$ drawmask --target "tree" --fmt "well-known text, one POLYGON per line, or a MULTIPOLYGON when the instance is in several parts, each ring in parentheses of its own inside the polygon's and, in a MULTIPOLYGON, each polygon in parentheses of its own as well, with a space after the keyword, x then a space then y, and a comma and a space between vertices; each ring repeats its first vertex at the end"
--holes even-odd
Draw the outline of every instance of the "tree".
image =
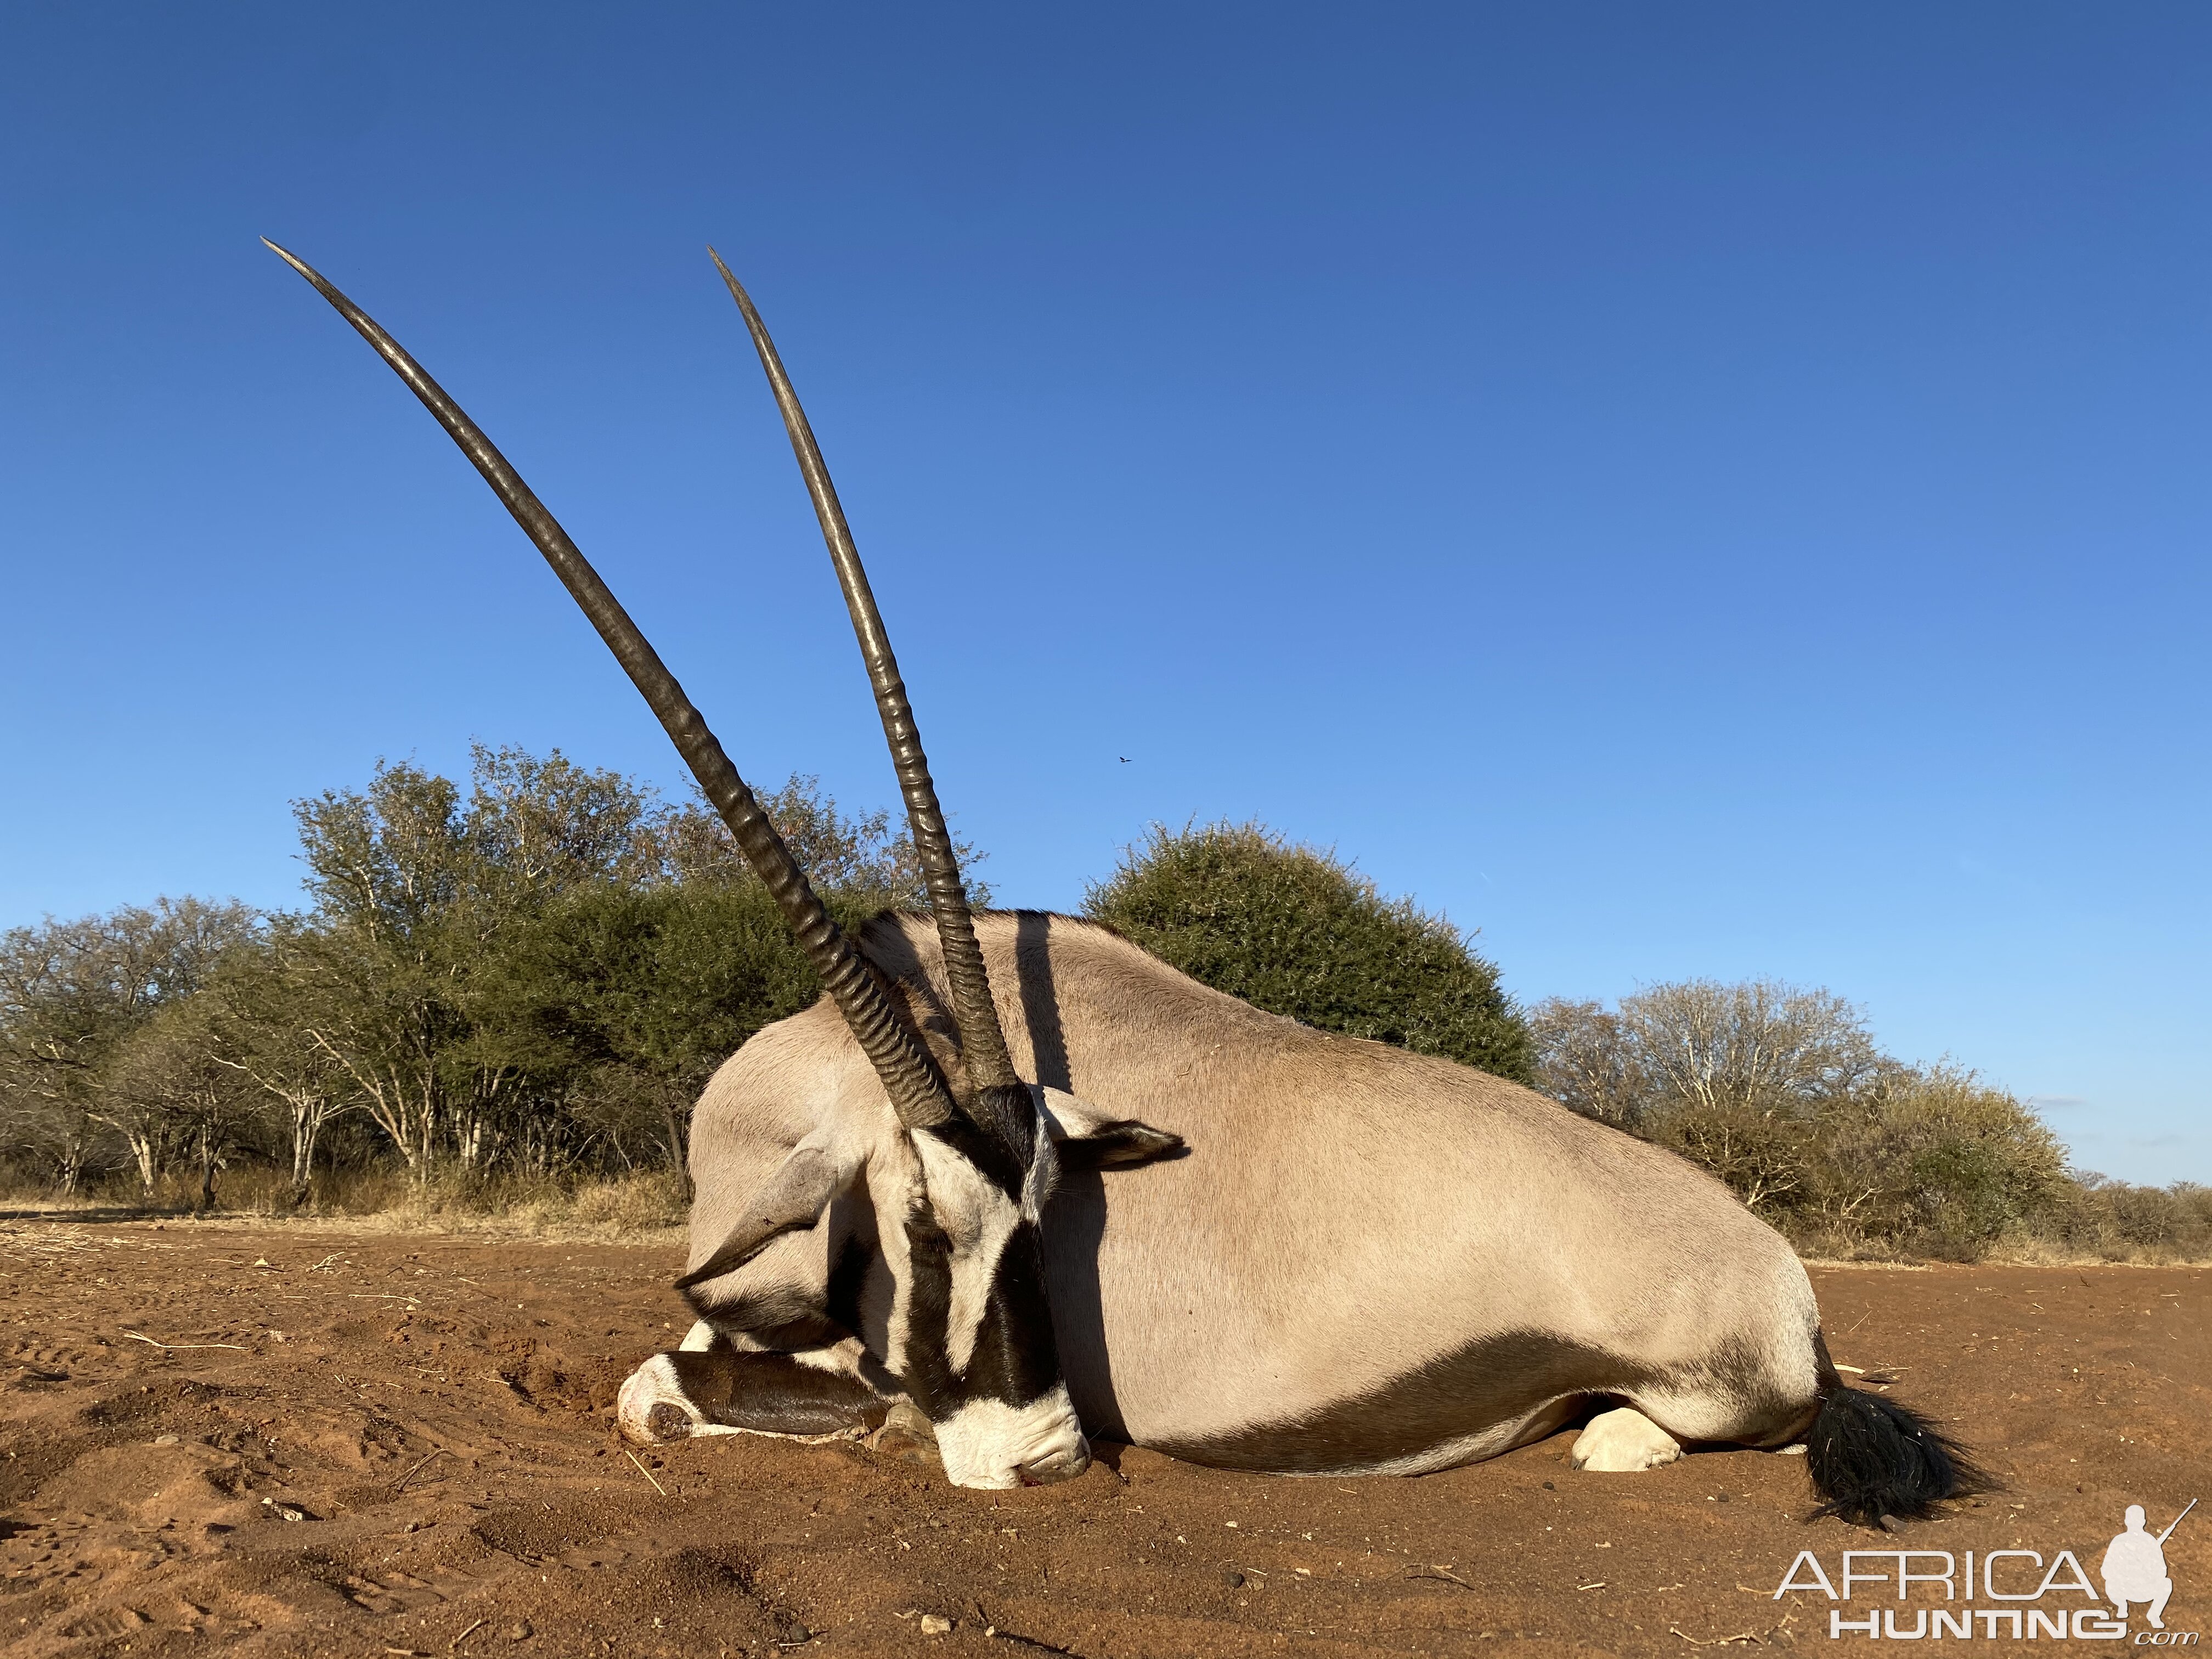
POLYGON ((1650 1079, 1643 1073, 1640 1056, 1620 1016, 1594 1000, 1577 1001, 1553 997, 1536 1005, 1528 1014, 1539 1087, 1582 1115, 1631 1131, 1639 1127, 1654 1094, 1650 1079))
POLYGON ((1597 1003, 1550 1000, 1533 1011, 1540 1086, 1573 1109, 1671 1148, 1713 1172, 1750 1205, 1796 1237, 1844 1249, 1873 1244, 1971 1256, 2006 1232, 2050 1218, 2071 1190, 2057 1141, 2016 1098, 1950 1065, 1911 1067, 1881 1054, 1857 1008, 1833 993, 1761 980, 1729 985, 1701 979, 1657 985, 1623 999, 1615 1012, 1597 1003))
POLYGON ((1383 1041, 1523 1081, 1534 1075, 1528 1026, 1499 986, 1495 967, 1474 953, 1462 931, 1407 899, 1386 899, 1372 882, 1327 851, 1292 844, 1261 825, 1225 823, 1170 832, 1157 826, 1142 847, 1128 848, 1113 878, 1089 890, 1084 912, 1201 981, 1267 1010, 1323 1030, 1383 1041))
MULTIPOLYGON (((123 1042, 101 1080, 100 1093, 107 1120, 128 1133, 135 1150, 143 1146, 191 1151, 198 1175, 198 1208, 210 1212, 216 1206, 216 1173, 229 1152, 248 1136, 255 1123, 256 1091, 237 1070, 216 1058, 216 1043, 209 1028, 209 1002, 195 996, 167 1004, 123 1042)), ((149 1194, 153 1188, 154 1158, 140 1153, 141 1176, 149 1194)))
POLYGON ((1940 1064, 1924 1068, 1891 1067, 1826 1114, 1808 1212, 1826 1231, 1846 1243, 1871 1238, 1906 1244, 1925 1253, 1969 1259, 2008 1232, 2040 1223, 2063 1209, 2076 1189, 2066 1176, 2064 1150, 2045 1123, 2017 1098, 1959 1067, 1940 1064))
POLYGON ((149 1191, 167 1151, 167 1121, 118 1099, 103 1088, 103 1073, 129 1039, 163 1009, 188 999, 227 954, 251 945, 261 920, 248 906, 186 897, 65 921, 14 929, 0 936, 0 1109, 7 1111, 11 1140, 42 1151, 63 1189, 72 1192, 86 1169, 97 1161, 103 1130, 118 1133, 127 1140, 143 1181, 149 1191))
MULTIPOLYGON (((819 989, 769 896, 702 804, 670 811, 635 781, 550 757, 477 747, 468 790, 410 764, 380 764, 363 791, 332 791, 295 804, 314 911, 283 936, 281 990, 283 1044, 295 1085, 319 1060, 313 1087, 358 1104, 419 1181, 448 1167, 474 1176, 497 1165, 548 1174, 603 1150, 625 1166, 641 1154, 682 1162, 690 1103, 714 1066, 766 1021, 805 1006, 819 989)), ((922 890, 910 845, 882 812, 848 817, 811 780, 795 776, 766 802, 834 912, 848 923, 922 890)))
POLYGON ((366 791, 331 791, 295 805, 316 910, 300 952, 299 1000, 310 1016, 298 1029, 338 1073, 420 1181, 448 1163, 469 1172, 487 1168, 511 1139, 536 1137, 525 1054, 481 1013, 505 938, 565 894, 597 884, 638 884, 658 875, 653 796, 620 774, 579 768, 556 750, 545 758, 476 745, 468 797, 453 782, 408 763, 379 764, 366 791))
POLYGON ((102 1127, 90 1115, 82 1101, 56 1094, 41 1086, 46 1080, 10 1056, 0 1054, 0 1136, 3 1136, 11 1163, 29 1165, 64 1197, 76 1195, 86 1176, 109 1166, 111 1160, 102 1127))
POLYGON ((1621 1000, 1614 1012, 1593 1001, 1549 999, 1530 1012, 1541 1087, 1583 1114, 1632 1129, 1686 1106, 1798 1115, 1854 1091, 1892 1064, 1879 1053, 1858 1009, 1826 989, 1802 990, 1766 979, 1731 985, 1696 980, 1659 984, 1621 1000))
POLYGON ((236 1071, 264 1096, 289 1168, 289 1197, 295 1206, 305 1202, 310 1191, 317 1146, 326 1127, 356 1103, 343 1066, 316 1036, 310 1010, 315 1006, 314 946, 301 917, 273 917, 260 949, 232 953, 200 994, 209 1053, 216 1062, 236 1071))
MULTIPOLYGON (((818 892, 838 894, 861 915, 897 908, 926 908, 928 900, 921 866, 907 829, 891 830, 890 812, 883 808, 848 816, 813 775, 794 774, 760 803, 818 892)), ((684 884, 748 885, 758 882, 720 817, 702 797, 696 795, 684 805, 665 811, 654 821, 652 830, 667 878, 684 884)), ((990 902, 990 890, 973 873, 984 857, 965 840, 955 836, 954 843, 972 905, 981 908, 990 902)))
MULTIPOLYGON (((629 1168, 647 1151, 679 1170, 684 1166, 690 1107, 714 1069, 763 1025, 806 1008, 821 994, 818 981, 766 888, 756 881, 689 881, 637 889, 605 883, 564 896, 509 936, 500 956, 498 989, 483 1006, 482 1019, 500 1034, 536 1086, 560 1094, 565 1113, 629 1168)), ((882 889, 866 878, 857 894, 825 884, 823 899, 842 925, 853 928, 875 911, 882 889)))
POLYGON ((1802 990, 1763 978, 1729 986, 1705 979, 1662 984, 1621 1000, 1619 1020, 1641 1071, 1661 1095, 1711 1109, 1728 1107, 1792 1110, 1848 1094, 1881 1069, 1881 1058, 1856 1008, 1826 989, 1802 990))
POLYGON ((1855 1006, 1825 989, 1802 990, 1765 979, 1734 984, 1695 980, 1657 984, 1622 1000, 1614 1012, 1596 1003, 1551 999, 1532 1012, 1540 1087, 1573 1109, 1679 1151, 1727 1182, 1752 1206, 1773 1215, 1789 1212, 1814 1201, 1814 1173, 1820 1157, 1816 1121, 1832 1103, 1850 1099, 1887 1066, 1855 1006))

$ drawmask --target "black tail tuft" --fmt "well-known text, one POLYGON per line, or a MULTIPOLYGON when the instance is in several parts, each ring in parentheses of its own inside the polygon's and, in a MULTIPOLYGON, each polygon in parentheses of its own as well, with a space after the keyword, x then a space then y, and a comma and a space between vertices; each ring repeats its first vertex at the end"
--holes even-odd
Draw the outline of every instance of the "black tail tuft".
POLYGON ((1833 1377, 1824 1386, 1818 1413, 1806 1439, 1808 1474, 1823 1504, 1812 1518, 1832 1515, 1861 1526, 1879 1527, 1886 1518, 1926 1519, 1942 1501, 1990 1490, 1990 1480, 1957 1444, 1907 1409, 1877 1394, 1850 1388, 1833 1377))

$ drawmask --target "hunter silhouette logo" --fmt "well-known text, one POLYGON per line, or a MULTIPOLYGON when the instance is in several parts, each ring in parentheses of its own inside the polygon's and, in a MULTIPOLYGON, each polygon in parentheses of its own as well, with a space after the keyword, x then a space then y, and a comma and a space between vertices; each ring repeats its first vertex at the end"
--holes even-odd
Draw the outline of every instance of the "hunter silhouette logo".
POLYGON ((2154 1537, 2145 1530, 2145 1510, 2140 1505, 2129 1505, 2124 1515, 2125 1530, 2111 1540, 2100 1569, 2108 1600, 2115 1605, 2119 1619, 2127 1619, 2130 1602, 2147 1602, 2147 1620, 2154 1630, 2164 1630, 2162 1613, 2174 1589, 2163 1557, 2163 1545, 2197 1500, 2193 1499, 2166 1529, 2154 1537))
POLYGON ((1886 1601, 1902 1605, 1834 1607, 1829 1612, 1829 1635, 1911 1640, 1926 1638, 2127 1640, 2130 1607, 2139 1607, 2148 1627, 2133 1632, 2132 1645, 2162 1648, 2197 1646, 2197 1632, 2167 1632, 2163 1617, 2175 1587, 2164 1557, 2164 1545, 2197 1503, 2193 1498, 2161 1532, 2150 1533, 2142 1505, 2127 1506, 2122 1531, 2112 1538, 2099 1565, 2102 1595, 2073 1550, 2063 1548, 2047 1562, 2041 1552, 2017 1547, 1966 1553, 1921 1549, 1845 1550, 1832 1577, 1813 1550, 1800 1551, 1772 1595, 1776 1601, 1794 1592, 1814 1592, 1835 1603, 1886 1601))

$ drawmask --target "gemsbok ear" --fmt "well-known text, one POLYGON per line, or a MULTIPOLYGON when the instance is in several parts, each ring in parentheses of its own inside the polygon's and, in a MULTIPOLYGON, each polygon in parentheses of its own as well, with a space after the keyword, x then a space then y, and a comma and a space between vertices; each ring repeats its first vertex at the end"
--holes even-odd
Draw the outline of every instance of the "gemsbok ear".
POLYGON ((1126 1168, 1179 1156, 1188 1150, 1181 1136, 1133 1119, 1116 1117, 1076 1097, 1054 1088, 1042 1087, 1036 1090, 1052 1139, 1066 1153, 1080 1155, 1085 1162, 1101 1168, 1126 1168))
POLYGON ((811 1137, 790 1152, 745 1203, 730 1233, 708 1260, 675 1281, 674 1289, 684 1291, 732 1271, 752 1259, 776 1238, 787 1233, 811 1228, 854 1173, 854 1169, 811 1137))

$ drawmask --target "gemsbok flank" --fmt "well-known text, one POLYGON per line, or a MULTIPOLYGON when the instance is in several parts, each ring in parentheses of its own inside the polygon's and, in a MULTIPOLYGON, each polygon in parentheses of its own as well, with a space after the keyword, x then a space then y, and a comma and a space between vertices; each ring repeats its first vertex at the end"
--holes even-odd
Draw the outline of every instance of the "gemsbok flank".
POLYGON ((1088 1431, 1206 1464, 1290 1474, 1419 1474, 1492 1456, 1587 1419, 1571 1455, 1577 1469, 1631 1472, 1673 1462, 1689 1442, 1803 1450, 1822 1514, 1891 1526, 1985 1484, 1945 1437, 1889 1399, 1845 1385, 1828 1358, 1809 1281, 1790 1248, 1710 1176, 1516 1085, 1448 1062, 1306 1028, 1206 988, 1101 927, 1043 912, 971 913, 896 661, 820 451, 757 311, 717 256, 777 400, 848 606, 924 868, 930 915, 890 914, 843 934, 683 690, 554 518, 468 416, 390 336, 313 270, 277 248, 407 383, 491 485, 629 672, 800 941, 828 996, 752 1037, 711 1079, 695 1115, 690 1265, 677 1285, 697 1318, 680 1349, 647 1359, 621 1390, 620 1425, 640 1442, 720 1432, 849 1437, 937 1455, 954 1483, 987 1489, 1073 1477, 1089 1463, 1088 1431))

